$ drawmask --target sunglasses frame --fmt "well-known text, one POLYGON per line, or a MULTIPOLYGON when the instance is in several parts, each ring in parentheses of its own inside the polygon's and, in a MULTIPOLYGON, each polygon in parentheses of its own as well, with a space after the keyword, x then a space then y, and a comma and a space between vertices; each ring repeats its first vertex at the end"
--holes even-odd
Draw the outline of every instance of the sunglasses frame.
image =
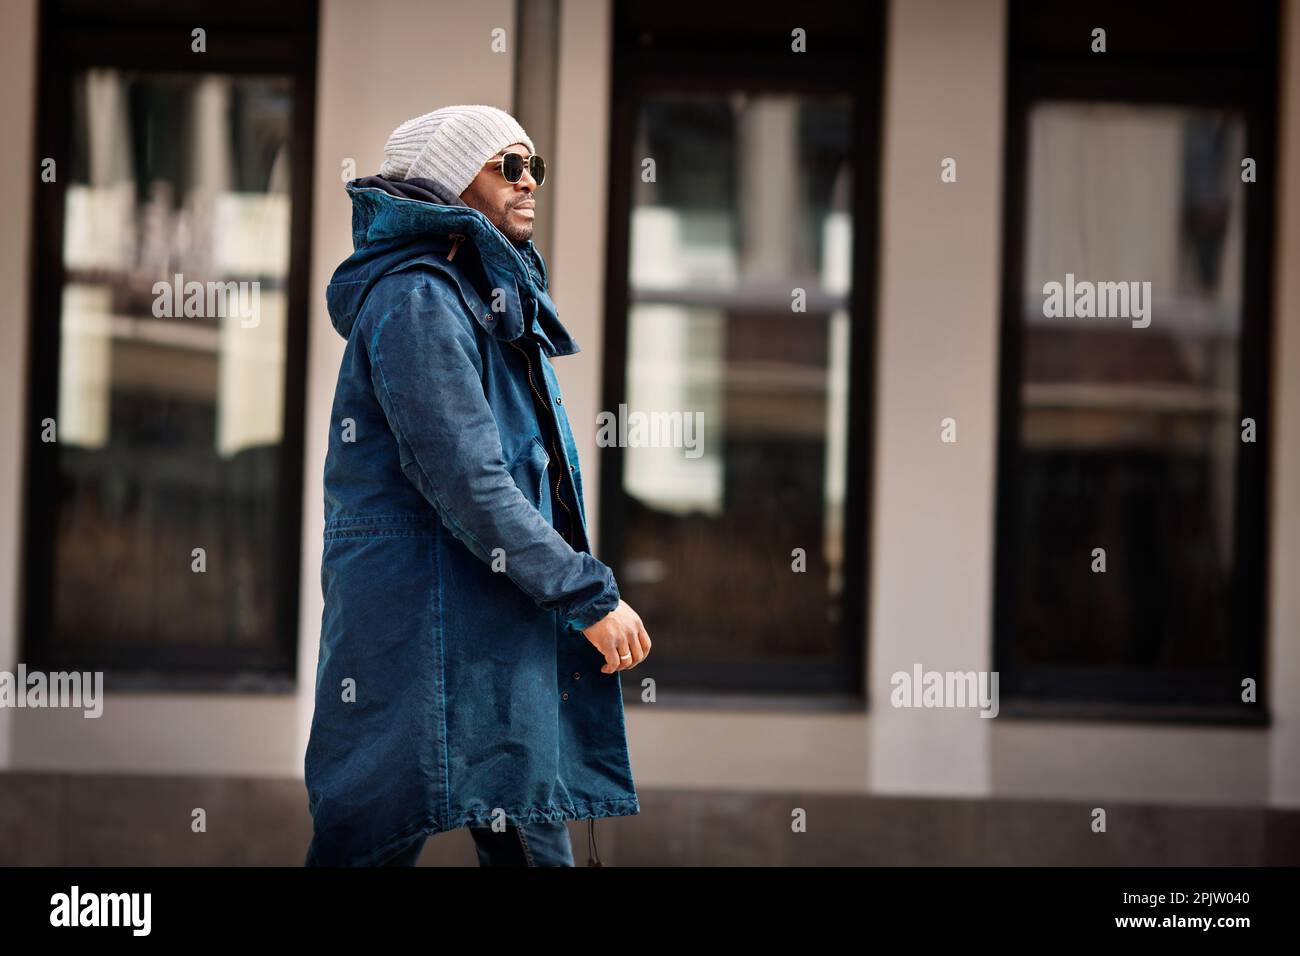
MULTIPOLYGON (((534 153, 525 158, 525 165, 537 186, 543 185, 547 170, 545 161, 538 153, 534 153), (539 179, 534 167, 540 167, 541 175, 539 179)), ((488 162, 488 168, 495 168, 507 182, 513 185, 521 181, 523 176, 523 169, 521 169, 518 179, 512 180, 505 174, 504 165, 508 156, 525 156, 521 152, 510 151, 499 157, 488 162)))

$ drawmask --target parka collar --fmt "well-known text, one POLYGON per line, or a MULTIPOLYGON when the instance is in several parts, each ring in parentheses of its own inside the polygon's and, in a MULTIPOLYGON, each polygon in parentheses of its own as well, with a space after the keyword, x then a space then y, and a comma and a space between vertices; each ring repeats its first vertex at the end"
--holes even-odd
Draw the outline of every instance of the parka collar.
POLYGON ((420 237, 418 258, 440 259, 439 265, 453 261, 466 242, 474 244, 490 290, 503 290, 505 310, 474 315, 480 326, 500 340, 511 341, 522 335, 526 327, 532 330, 550 355, 569 355, 581 349, 559 320, 557 310, 548 293, 548 276, 545 262, 531 239, 518 245, 511 242, 477 209, 398 194, 391 184, 376 177, 363 177, 344 184, 353 205, 352 238, 357 254, 369 246, 409 237, 420 237))

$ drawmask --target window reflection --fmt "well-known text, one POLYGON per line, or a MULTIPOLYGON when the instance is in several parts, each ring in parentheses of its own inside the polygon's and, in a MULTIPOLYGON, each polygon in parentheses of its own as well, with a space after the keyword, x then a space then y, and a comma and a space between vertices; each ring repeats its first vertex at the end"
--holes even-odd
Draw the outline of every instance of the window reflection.
POLYGON ((623 453, 623 562, 619 576, 625 595, 654 631, 682 639, 661 641, 655 650, 671 659, 716 662, 837 659, 842 583, 850 239, 849 98, 737 94, 659 93, 642 100, 633 152, 642 173, 634 178, 630 247, 626 395, 629 410, 700 412, 704 423, 703 454, 692 458, 682 448, 626 447, 623 453), (791 572, 796 547, 806 555, 806 571, 791 572), (791 308, 794 289, 801 290, 801 311, 791 308))
POLYGON ((1019 525, 1020 583, 1017 663, 1081 668, 1195 670, 1231 661, 1230 586, 1234 551, 1237 454, 1240 450, 1239 341, 1241 334, 1244 212, 1239 163, 1244 153, 1244 122, 1237 113, 1168 106, 1045 102, 1029 113, 1029 171, 1024 283, 1019 525), (1083 280, 1149 280, 1152 293, 1150 326, 1139 329, 1126 319, 1044 317, 1044 283, 1063 280, 1068 272, 1083 280), (1095 548, 1106 549, 1106 574, 1086 573, 1095 548))
POLYGON ((272 645, 276 600, 272 551, 283 422, 290 200, 289 138, 291 113, 290 83, 278 78, 178 75, 91 69, 73 78, 72 159, 65 206, 58 418, 58 476, 52 601, 54 640, 184 644, 240 643, 272 645), (206 296, 202 315, 159 315, 157 282, 173 283, 243 288, 245 296, 213 311, 206 296), (203 549, 206 573, 195 573, 194 549, 203 549))

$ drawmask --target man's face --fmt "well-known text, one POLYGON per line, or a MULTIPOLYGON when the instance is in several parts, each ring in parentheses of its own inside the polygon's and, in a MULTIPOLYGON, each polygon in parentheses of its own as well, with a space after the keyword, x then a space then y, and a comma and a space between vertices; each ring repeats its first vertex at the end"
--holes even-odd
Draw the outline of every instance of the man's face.
POLYGON ((513 184, 506 181, 500 169, 500 159, 506 152, 518 152, 526 158, 532 154, 524 144, 516 143, 502 149, 484 166, 460 197, 467 205, 480 211, 512 242, 520 244, 532 238, 535 213, 534 191, 537 185, 526 165, 519 182, 513 184))

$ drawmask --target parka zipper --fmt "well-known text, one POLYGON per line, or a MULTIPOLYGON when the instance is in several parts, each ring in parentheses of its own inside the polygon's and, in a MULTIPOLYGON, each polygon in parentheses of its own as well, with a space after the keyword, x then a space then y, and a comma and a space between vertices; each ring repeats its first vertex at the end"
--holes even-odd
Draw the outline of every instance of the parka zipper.
MULTIPOLYGON (((529 384, 540 406, 545 409, 547 416, 552 414, 549 407, 536 387, 533 377, 530 358, 525 350, 511 341, 506 342, 516 349, 525 359, 529 384)), ((562 499, 561 488, 563 476, 562 471, 558 470, 555 488, 555 499, 564 509, 566 513, 566 526, 570 532, 570 538, 573 528, 572 513, 562 499)), ((563 459, 559 456, 555 441, 555 437, 552 433, 552 452, 553 460, 562 463, 563 459)))
MULTIPOLYGON (((548 416, 553 414, 536 387, 532 372, 531 360, 526 351, 511 340, 506 343, 518 350, 525 360, 529 385, 538 403, 545 411, 548 416)), ((588 818, 588 845, 589 849, 587 866, 603 867, 597 848, 593 851, 595 845, 594 820, 588 818)), ((568 521, 568 527, 571 533, 573 528, 572 513, 562 499, 561 495, 562 471, 557 476, 555 491, 555 499, 565 510, 568 521)), ((551 435, 553 460, 563 463, 555 443, 555 434, 551 435)))

